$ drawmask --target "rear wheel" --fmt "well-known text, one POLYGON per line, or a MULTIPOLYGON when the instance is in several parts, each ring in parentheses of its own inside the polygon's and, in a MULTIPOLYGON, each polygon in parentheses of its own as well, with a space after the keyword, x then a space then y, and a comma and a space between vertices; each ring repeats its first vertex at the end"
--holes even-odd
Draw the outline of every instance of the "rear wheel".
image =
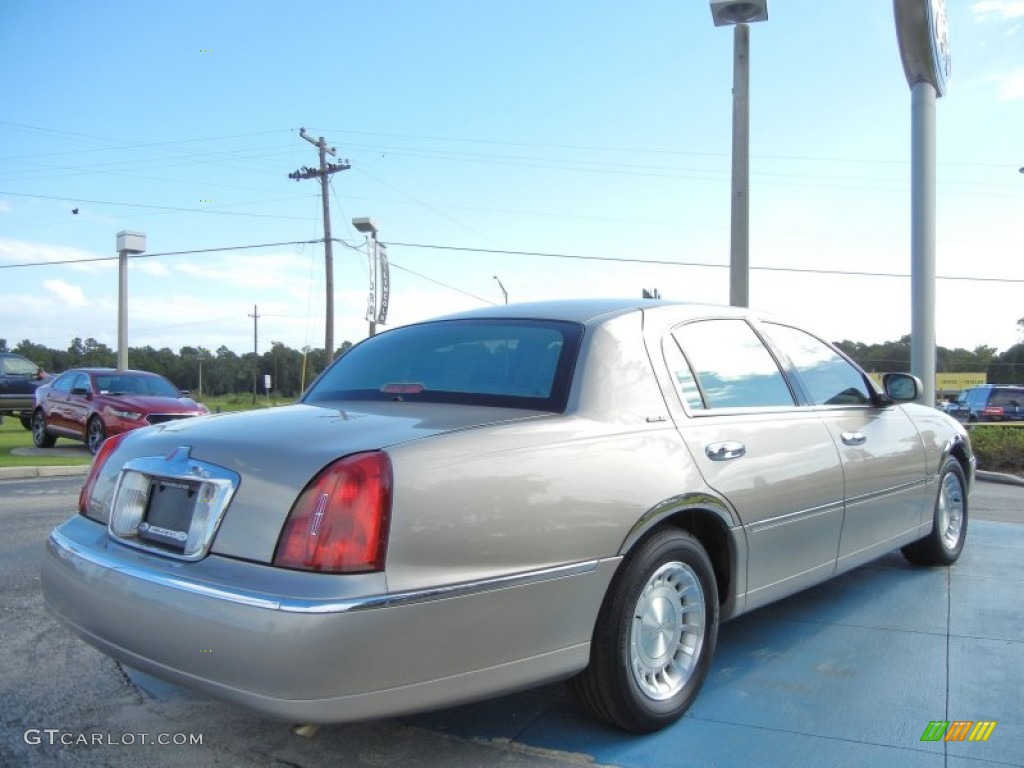
POLYGON ((86 446, 91 454, 95 454, 106 438, 106 432, 102 421, 98 416, 94 416, 87 422, 86 433, 86 446))
POLYGON ((31 431, 32 429, 32 417, 30 413, 22 412, 19 415, 19 420, 24 429, 31 431))
POLYGON ((609 589, 595 628, 589 667, 568 683, 575 697, 591 714, 619 728, 641 734, 659 729, 680 718, 693 702, 707 674, 716 641, 719 612, 717 588, 710 559, 699 542, 687 533, 672 528, 656 532, 628 557, 609 589))
POLYGON ((963 469, 955 458, 947 458, 939 478, 939 488, 934 509, 932 530, 928 535, 902 548, 902 552, 908 561, 922 565, 950 565, 959 558, 966 538, 968 523, 968 502, 967 487, 963 469))
POLYGON ((45 415, 41 409, 34 412, 31 418, 31 426, 33 441, 34 445, 39 448, 49 448, 55 446, 56 438, 48 433, 46 427, 45 415))

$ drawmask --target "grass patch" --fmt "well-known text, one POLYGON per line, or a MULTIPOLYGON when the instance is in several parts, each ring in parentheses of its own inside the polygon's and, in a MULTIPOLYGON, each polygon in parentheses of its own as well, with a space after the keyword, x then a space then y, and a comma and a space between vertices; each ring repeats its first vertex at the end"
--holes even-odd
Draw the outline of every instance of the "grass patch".
POLYGON ((978 468, 987 471, 1002 472, 1024 476, 1024 426, 1004 426, 978 425, 969 428, 971 443, 978 460, 978 468))
MULTIPOLYGON (((5 415, 0 426, 0 467, 68 466, 89 465, 91 458, 84 450, 81 457, 72 457, 57 455, 48 456, 45 449, 37 455, 21 456, 12 454, 13 449, 33 447, 32 436, 29 430, 24 429, 17 417, 5 415)), ((201 402, 209 408, 212 413, 245 411, 292 404, 295 400, 273 396, 258 396, 254 405, 251 394, 243 393, 223 396, 203 398, 201 402)), ((59 437, 55 448, 82 445, 79 441, 59 437)))
MULTIPOLYGON (((0 427, 0 467, 47 466, 65 466, 88 465, 91 461, 91 457, 85 451, 81 457, 51 456, 42 455, 22 456, 12 454, 12 449, 33 447, 31 432, 23 428, 18 418, 5 416, 0 427)), ((75 441, 62 441, 66 445, 73 445, 75 441)), ((57 447, 63 445, 59 440, 57 447)))
POLYGON ((212 397, 204 397, 199 401, 208 408, 212 413, 246 411, 292 404, 294 399, 281 398, 275 395, 268 396, 258 396, 254 404, 251 392, 212 397))

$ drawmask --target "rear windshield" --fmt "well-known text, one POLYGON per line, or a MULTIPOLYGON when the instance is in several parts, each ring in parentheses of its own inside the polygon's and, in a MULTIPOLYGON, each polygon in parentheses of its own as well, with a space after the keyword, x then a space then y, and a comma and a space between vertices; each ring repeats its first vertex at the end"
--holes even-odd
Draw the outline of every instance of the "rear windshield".
POLYGON ((521 408, 559 412, 564 411, 583 328, 570 322, 528 320, 450 320, 403 327, 371 338, 351 349, 317 380, 301 402, 312 403, 343 399, 418 401, 521 408))

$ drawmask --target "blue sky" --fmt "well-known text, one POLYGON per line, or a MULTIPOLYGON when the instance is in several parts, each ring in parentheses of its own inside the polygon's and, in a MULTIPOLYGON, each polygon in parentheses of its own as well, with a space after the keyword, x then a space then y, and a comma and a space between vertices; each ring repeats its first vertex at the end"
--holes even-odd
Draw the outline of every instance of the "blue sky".
MULTIPOLYGON (((299 127, 326 139, 352 167, 331 177, 333 234, 353 247, 335 247, 336 340, 358 341, 367 334, 368 261, 363 237, 350 226, 351 217, 372 216, 393 261, 389 326, 502 300, 497 274, 513 301, 639 293, 656 287, 665 298, 728 303, 732 30, 713 26, 707 0, 470 2, 466 0, 139 3, 6 0, 0 6, 0 338, 65 348, 76 335, 116 346, 117 262, 51 263, 113 256, 117 230, 143 230, 150 254, 321 238, 319 182, 290 180, 286 174, 316 162, 316 149, 298 136, 299 127), (614 262, 564 256, 660 261, 674 264, 614 262)), ((910 333, 910 278, 857 276, 848 272, 910 273, 910 95, 898 54, 891 1, 770 0, 768 22, 751 26, 751 306, 799 319, 828 338, 880 343, 910 333)), ((1015 321, 1024 316, 1024 141, 1024 0, 947 0, 953 60, 951 91, 938 102, 937 272, 938 280, 937 343, 946 347, 1009 346, 1020 340, 1015 321)), ((129 344, 252 349, 252 306, 259 306, 261 350, 273 340, 298 348, 324 345, 323 245, 286 246, 133 259, 129 266, 129 344)))

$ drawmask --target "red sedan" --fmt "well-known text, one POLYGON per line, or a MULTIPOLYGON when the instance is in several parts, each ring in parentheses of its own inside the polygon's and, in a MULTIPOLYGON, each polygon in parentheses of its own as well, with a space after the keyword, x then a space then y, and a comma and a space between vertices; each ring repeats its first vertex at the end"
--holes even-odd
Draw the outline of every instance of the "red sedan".
POLYGON ((82 368, 68 370, 50 382, 37 388, 32 419, 33 442, 40 448, 52 447, 58 437, 84 441, 91 453, 95 453, 107 437, 150 425, 208 414, 208 409, 190 398, 165 378, 150 372, 101 368, 82 368))

